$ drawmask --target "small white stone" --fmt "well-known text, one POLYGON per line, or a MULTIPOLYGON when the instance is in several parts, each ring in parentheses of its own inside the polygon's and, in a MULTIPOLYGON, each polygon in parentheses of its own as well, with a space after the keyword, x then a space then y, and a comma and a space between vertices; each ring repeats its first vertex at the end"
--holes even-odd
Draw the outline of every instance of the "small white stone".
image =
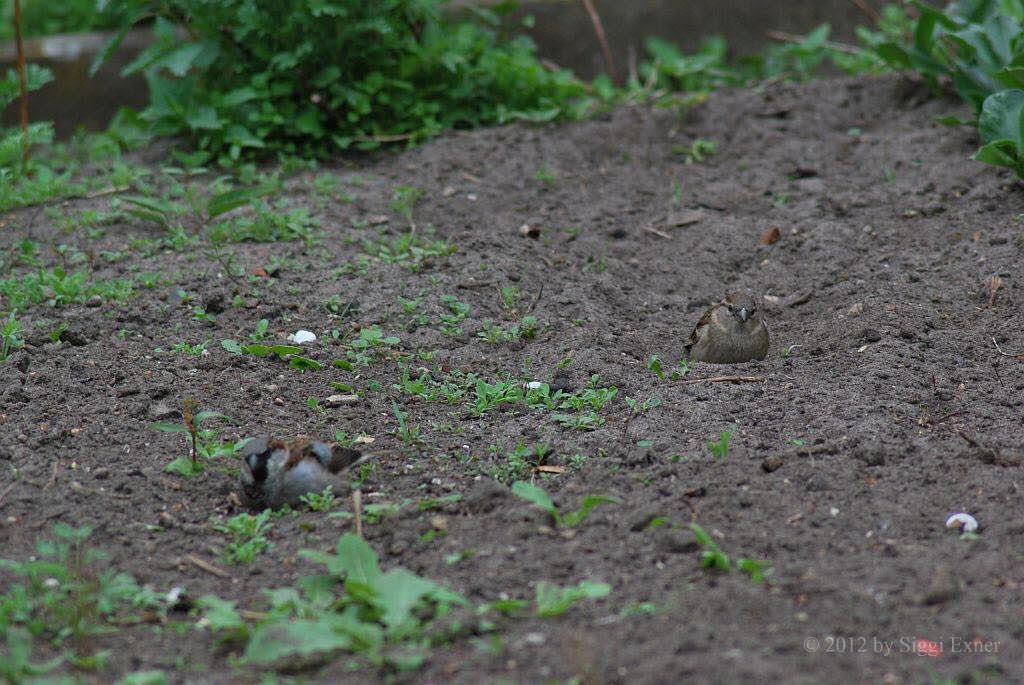
POLYGON ((831 507, 829 512, 830 516, 834 517, 838 515, 841 511, 839 509, 835 507, 831 507))
POLYGON ((541 388, 543 384, 539 381, 533 381, 526 383, 526 387, 529 389, 537 389, 541 388))
POLYGON ((168 604, 176 604, 184 592, 184 588, 178 586, 171 589, 166 595, 165 600, 168 604))
POLYGON ((288 340, 300 345, 308 342, 312 342, 317 339, 315 334, 307 330, 301 329, 288 336, 288 340))
POLYGON ((44 586, 51 589, 59 587, 60 583, 58 579, 51 577, 46 579, 43 583, 44 586))
POLYGON ((967 533, 975 532, 978 528, 978 522, 972 515, 962 512, 949 516, 945 524, 947 528, 957 528, 967 533))

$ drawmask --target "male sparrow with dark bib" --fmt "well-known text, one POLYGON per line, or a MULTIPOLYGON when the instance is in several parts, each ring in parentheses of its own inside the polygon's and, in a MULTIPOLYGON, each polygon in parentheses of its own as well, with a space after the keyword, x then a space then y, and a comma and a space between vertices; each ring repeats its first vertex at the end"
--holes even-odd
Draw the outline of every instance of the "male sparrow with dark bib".
POLYGON ((356 450, 322 442, 301 439, 288 443, 270 436, 253 438, 243 447, 243 462, 239 478, 239 490, 243 503, 252 508, 280 508, 286 505, 298 506, 302 496, 323 491, 329 484, 337 493, 347 487, 341 476, 350 468, 364 459, 362 453, 356 450))
POLYGON ((765 358, 769 347, 769 331, 759 312, 758 302, 748 294, 736 292, 730 294, 718 304, 714 305, 705 312, 690 335, 686 346, 687 354, 690 360, 717 364, 738 363, 765 358))

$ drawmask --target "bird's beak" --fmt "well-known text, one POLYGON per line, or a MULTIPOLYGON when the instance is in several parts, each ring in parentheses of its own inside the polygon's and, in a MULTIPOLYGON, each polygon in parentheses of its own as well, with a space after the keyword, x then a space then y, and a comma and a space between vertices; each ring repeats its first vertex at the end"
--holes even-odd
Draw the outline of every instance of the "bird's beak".
POLYGON ((748 318, 748 312, 746 308, 742 307, 738 311, 738 315, 741 320, 745 323, 748 318))

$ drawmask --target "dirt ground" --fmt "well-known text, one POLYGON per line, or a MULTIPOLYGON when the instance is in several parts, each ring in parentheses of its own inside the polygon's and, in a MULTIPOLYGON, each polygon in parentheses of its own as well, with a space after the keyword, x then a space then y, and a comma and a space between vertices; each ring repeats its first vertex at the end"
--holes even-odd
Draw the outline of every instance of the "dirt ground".
MULTIPOLYGON (((0 368, 0 483, 19 477, 0 504, 0 557, 24 560, 56 522, 96 526, 90 542, 109 553, 112 564, 160 592, 183 585, 192 597, 213 593, 256 611, 264 606, 260 589, 287 586, 316 570, 298 549, 331 549, 352 520, 306 511, 276 520, 268 535, 273 548, 247 566, 218 561, 226 539, 211 524, 239 511, 229 500, 234 480, 224 467, 190 479, 162 472, 186 447, 181 437, 148 427, 190 397, 235 419, 223 436, 366 434, 381 453, 363 487, 363 502, 415 503, 363 530, 386 568, 401 566, 482 603, 504 597, 532 599, 537 580, 571 586, 588 579, 613 586, 607 598, 581 602, 560 616, 498 618, 501 650, 468 637, 440 647, 409 680, 417 682, 614 683, 747 682, 1024 682, 1024 436, 1024 358, 1023 293, 1024 193, 1009 174, 967 160, 978 144, 973 133, 933 124, 934 116, 966 111, 899 76, 824 81, 718 93, 682 121, 671 111, 627 107, 587 122, 539 128, 520 126, 452 133, 412 151, 333 168, 353 202, 316 202, 310 171, 289 179, 287 197, 322 222, 318 241, 235 245, 235 261, 251 276, 236 285, 205 252, 129 256, 101 268, 104 279, 156 272, 169 280, 122 303, 34 307, 20 313, 32 343, 0 368), (575 430, 519 405, 473 415, 470 403, 423 402, 394 388, 400 376, 393 353, 368 367, 301 372, 279 361, 233 356, 219 342, 245 339, 263 317, 278 341, 300 327, 318 333, 308 355, 327 363, 341 351, 327 331, 376 324, 437 379, 457 371, 583 388, 594 373, 619 392, 593 431, 575 430), (694 323, 708 304, 740 286, 764 294, 773 343, 765 361, 726 367, 700 365, 678 380, 668 376, 694 323), (547 464, 567 467, 564 475, 533 476, 567 509, 591 494, 616 495, 623 503, 598 507, 569 535, 491 476, 521 441, 553 445, 547 464), (364 225, 383 213, 396 233, 406 221, 387 206, 400 183, 425 189, 413 220, 458 247, 455 255, 428 259, 421 270, 364 259, 361 240, 386 226, 364 225), (728 555, 770 561, 769 583, 703 569, 689 523, 702 525, 728 555), (542 325, 535 339, 490 343, 476 335, 489 320, 507 330, 528 312, 542 325), (355 405, 311 411, 306 398, 334 395, 333 381, 366 393, 355 405), (458 336, 440 332, 443 294, 470 305, 458 336), (978 518, 978 537, 964 540, 944 526, 948 515, 962 510, 978 518), (425 442, 410 448, 398 438, 392 400, 405 411, 425 442), (677 150, 699 138, 717 142, 716 154, 689 165, 677 150), (706 444, 727 429, 734 432, 727 456, 715 460, 706 444), (429 324, 412 323, 398 297, 422 300, 429 324), (170 353, 175 344, 208 341, 208 356, 170 353), (422 512, 415 501, 456 494, 462 499, 422 512), (685 382, 723 374, 756 376, 755 382, 685 382), (517 314, 503 306, 499 288, 518 287, 517 314), (227 569, 222 578, 188 562, 191 554, 227 569), (661 402, 636 417, 623 397, 661 402), (216 323, 193 320, 197 303, 216 315, 216 323), (921 656, 919 639, 938 643, 942 653, 921 656), (40 333, 68 324, 60 345, 40 333), (652 355, 663 360, 664 380, 647 367, 652 355), (537 239, 520 235, 524 224, 540 229, 537 239)), ((163 668, 178 682, 256 682, 259 672, 235 665, 204 633, 138 625, 96 639, 95 647, 115 650, 111 666, 96 683, 133 670, 163 668)), ((160 231, 135 220, 110 227, 100 238, 64 234, 37 208, 14 213, 6 239, 124 250, 131 237, 158 237, 160 231)), ((386 676, 341 657, 302 675, 310 682, 375 682, 386 676)), ((65 203, 66 212, 110 207, 106 197, 65 203)))

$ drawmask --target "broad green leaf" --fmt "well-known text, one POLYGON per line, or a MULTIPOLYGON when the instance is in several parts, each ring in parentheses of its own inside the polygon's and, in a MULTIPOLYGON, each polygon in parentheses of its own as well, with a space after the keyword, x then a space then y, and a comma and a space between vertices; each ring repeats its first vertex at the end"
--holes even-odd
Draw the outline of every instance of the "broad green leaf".
POLYGON ((1009 140, 1016 144, 1019 151, 1024 150, 1024 126, 1022 126, 1022 113, 1024 113, 1024 90, 1012 89, 993 94, 985 99, 981 114, 979 118, 979 131, 983 143, 988 143, 999 140, 1009 140))
POLYGON ((348 635, 336 631, 329 620, 293 619, 287 621, 277 622, 261 625, 256 627, 241 659, 242 663, 255 664, 271 664, 288 657, 307 656, 323 652, 346 649, 351 646, 351 640, 348 635))
POLYGON ((565 513, 561 518, 562 525, 569 527, 574 527, 582 522, 588 515, 592 509, 601 504, 622 504, 621 499, 611 496, 586 496, 583 501, 580 509, 574 512, 565 513))
POLYGON ((249 203, 253 200, 273 193, 277 186, 273 184, 263 184, 253 187, 236 189, 215 195, 207 203, 206 212, 209 217, 214 218, 249 203))
POLYGON ((203 463, 200 461, 193 462, 189 457, 180 457, 175 459, 166 465, 163 470, 168 473, 175 473, 185 477, 190 477, 201 474, 204 469, 203 463))
POLYGON ((237 354, 242 354, 242 350, 239 344, 234 340, 229 339, 221 340, 221 346, 226 350, 232 353, 237 354))
POLYGON ((525 481, 516 481, 512 487, 512 493, 531 502, 537 506, 552 514, 557 514, 557 509, 548 493, 540 487, 525 481))
POLYGON ((377 595, 376 604, 382 609, 382 620, 389 632, 398 631, 409 618, 416 605, 436 589, 435 584, 404 569, 393 569, 377 579, 372 585, 377 595))

